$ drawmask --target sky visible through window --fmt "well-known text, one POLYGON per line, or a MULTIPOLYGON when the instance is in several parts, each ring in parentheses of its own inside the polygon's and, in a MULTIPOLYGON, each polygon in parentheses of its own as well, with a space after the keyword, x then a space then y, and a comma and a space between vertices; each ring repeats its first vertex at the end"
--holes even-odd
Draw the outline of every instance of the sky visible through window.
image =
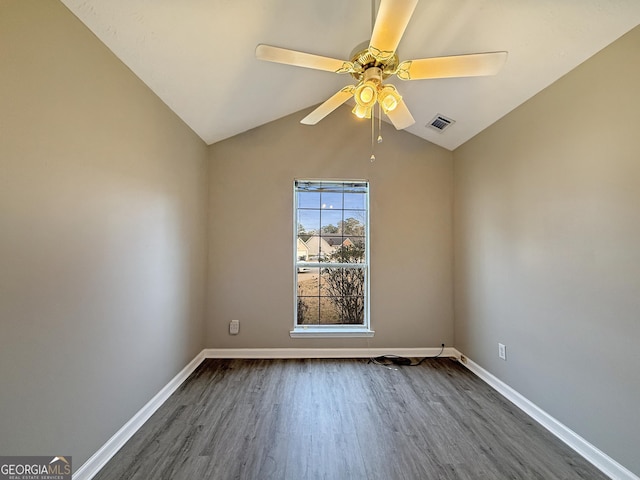
POLYGON ((329 226, 338 227, 343 220, 350 218, 357 219, 364 227, 366 220, 366 185, 358 184, 354 186, 347 185, 323 184, 316 186, 311 186, 297 192, 298 221, 299 231, 310 233, 316 233, 325 232, 329 226), (338 188, 342 188, 342 191, 334 191, 338 188))

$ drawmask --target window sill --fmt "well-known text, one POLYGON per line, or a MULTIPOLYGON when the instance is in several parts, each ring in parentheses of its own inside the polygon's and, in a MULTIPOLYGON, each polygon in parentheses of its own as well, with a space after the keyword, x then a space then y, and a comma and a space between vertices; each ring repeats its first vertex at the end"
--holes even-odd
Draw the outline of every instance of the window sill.
POLYGON ((343 338, 366 337, 374 337, 375 332, 365 327, 331 327, 308 326, 304 327, 295 327, 290 333, 290 338, 343 338))

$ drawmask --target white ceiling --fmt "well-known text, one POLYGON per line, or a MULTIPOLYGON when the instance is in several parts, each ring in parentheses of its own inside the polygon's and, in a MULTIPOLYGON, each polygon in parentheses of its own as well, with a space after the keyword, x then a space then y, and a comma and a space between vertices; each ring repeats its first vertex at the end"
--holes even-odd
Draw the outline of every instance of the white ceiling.
MULTIPOLYGON (((64 4, 188 125, 208 144, 213 143, 322 102, 345 85, 355 83, 350 76, 255 60, 255 46, 262 43, 346 60, 355 46, 370 37, 372 0, 63 0, 64 4)), ((405 82, 392 76, 387 82, 397 86, 417 122, 408 131, 445 148, 453 150, 594 54, 640 23, 640 0, 420 0, 398 49, 400 60, 500 50, 510 52, 506 64, 497 76, 454 79, 424 80, 405 82), (438 113, 457 121, 442 134, 425 126, 438 113)), ((331 114, 322 121, 331 122, 331 114)))

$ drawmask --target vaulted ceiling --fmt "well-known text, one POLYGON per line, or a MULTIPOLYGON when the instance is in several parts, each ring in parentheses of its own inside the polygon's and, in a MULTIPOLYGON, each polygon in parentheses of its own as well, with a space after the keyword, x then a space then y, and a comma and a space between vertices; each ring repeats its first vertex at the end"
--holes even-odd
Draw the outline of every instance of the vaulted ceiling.
MULTIPOLYGON (((348 60, 353 48, 370 37, 372 0, 109 0, 61 0, 64 4, 188 125, 207 143, 211 144, 271 121, 322 102, 346 85, 355 83, 350 76, 259 61, 255 57, 255 46, 262 43, 348 60)), ((391 76, 388 82, 396 85, 417 122, 406 130, 447 149, 453 150, 640 23, 640 0, 420 0, 398 48, 400 60, 502 50, 510 52, 506 63, 497 76, 430 80, 403 81, 391 76), (426 126, 437 113, 452 118, 456 123, 442 133, 426 126)), ((322 122, 332 122, 329 114, 322 122)))

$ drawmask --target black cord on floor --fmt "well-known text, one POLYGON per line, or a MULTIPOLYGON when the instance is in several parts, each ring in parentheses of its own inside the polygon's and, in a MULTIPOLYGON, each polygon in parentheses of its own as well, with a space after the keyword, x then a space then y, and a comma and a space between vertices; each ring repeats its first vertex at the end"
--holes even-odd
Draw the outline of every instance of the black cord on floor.
POLYGON ((390 365, 409 366, 416 366, 420 365, 427 359, 432 359, 439 358, 442 354, 446 345, 443 343, 440 351, 437 355, 424 357, 417 362, 413 362, 410 358, 406 357, 399 356, 393 355, 385 355, 376 357, 372 357, 369 359, 369 363, 373 363, 379 365, 387 367, 390 365))

